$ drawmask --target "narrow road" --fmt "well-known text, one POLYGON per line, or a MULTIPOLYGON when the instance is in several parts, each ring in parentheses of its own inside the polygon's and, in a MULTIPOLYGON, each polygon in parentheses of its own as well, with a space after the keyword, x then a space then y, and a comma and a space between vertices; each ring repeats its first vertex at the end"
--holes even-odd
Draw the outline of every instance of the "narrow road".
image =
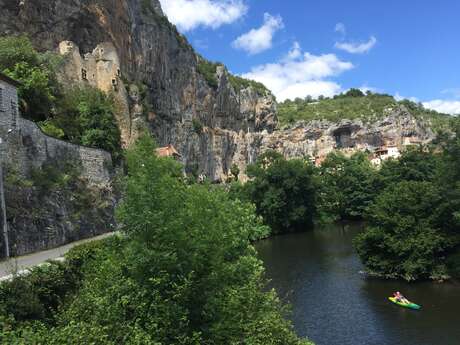
POLYGON ((62 259, 65 254, 72 248, 83 243, 102 239, 112 235, 115 233, 111 232, 91 238, 78 241, 67 244, 66 245, 48 250, 30 254, 25 256, 11 258, 5 261, 0 261, 0 281, 11 279, 13 271, 14 272, 20 273, 30 268, 41 264, 49 260, 58 259, 56 260, 62 259))

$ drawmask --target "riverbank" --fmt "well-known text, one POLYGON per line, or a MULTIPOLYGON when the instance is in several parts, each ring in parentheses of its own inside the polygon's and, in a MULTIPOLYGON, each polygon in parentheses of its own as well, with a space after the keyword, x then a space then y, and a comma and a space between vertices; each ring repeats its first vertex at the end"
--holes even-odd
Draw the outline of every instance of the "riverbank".
POLYGON ((297 334, 301 336, 308 334, 310 339, 319 345, 428 345, 439 344, 439 339, 443 340, 442 345, 456 345, 460 335, 458 327, 458 310, 460 310, 460 286, 455 282, 447 282, 440 284, 428 281, 410 283, 400 280, 385 280, 363 276, 359 272, 364 269, 352 245, 353 239, 361 230, 350 227, 344 231, 335 225, 305 233, 278 236, 258 242, 256 246, 259 256, 263 260, 267 277, 271 282, 270 287, 275 288, 282 300, 292 305, 292 312, 290 316, 297 334), (389 302, 388 297, 395 291, 400 291, 411 300, 423 306, 421 311, 413 311, 398 307, 389 302))

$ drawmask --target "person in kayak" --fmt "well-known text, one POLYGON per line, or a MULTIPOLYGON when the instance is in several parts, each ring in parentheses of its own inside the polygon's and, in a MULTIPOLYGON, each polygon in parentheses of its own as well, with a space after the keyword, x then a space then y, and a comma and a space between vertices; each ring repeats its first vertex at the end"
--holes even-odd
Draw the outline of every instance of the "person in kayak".
POLYGON ((410 303, 410 302, 398 291, 393 294, 393 295, 398 302, 407 304, 410 303))

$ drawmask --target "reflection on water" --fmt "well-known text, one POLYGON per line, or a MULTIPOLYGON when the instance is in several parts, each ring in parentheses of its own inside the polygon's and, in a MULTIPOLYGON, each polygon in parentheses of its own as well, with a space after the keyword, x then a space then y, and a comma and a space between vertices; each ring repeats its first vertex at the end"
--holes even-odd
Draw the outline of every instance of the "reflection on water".
POLYGON ((264 263, 272 285, 283 299, 292 304, 292 318, 297 333, 302 336, 307 336, 318 345, 460 345, 460 285, 452 284, 440 284, 428 282, 412 284, 396 281, 388 281, 367 278, 358 272, 363 268, 352 247, 352 239, 361 230, 357 227, 348 228, 344 231, 341 227, 333 226, 328 228, 307 233, 280 236, 262 241, 257 244, 257 250, 264 263), (388 296, 397 289, 416 303, 422 305, 422 310, 416 311, 405 309, 394 305, 388 301, 388 296))

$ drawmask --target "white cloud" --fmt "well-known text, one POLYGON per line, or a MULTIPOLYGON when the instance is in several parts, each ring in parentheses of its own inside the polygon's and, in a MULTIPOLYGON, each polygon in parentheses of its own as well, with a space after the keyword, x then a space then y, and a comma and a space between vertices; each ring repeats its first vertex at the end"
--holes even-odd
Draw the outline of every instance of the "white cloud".
POLYGON ((454 115, 459 115, 460 113, 460 101, 448 100, 431 100, 433 101, 424 102, 423 105, 425 108, 434 110, 443 113, 454 115))
POLYGON ((343 35, 346 35, 346 28, 344 24, 340 22, 336 24, 335 28, 335 32, 337 32, 343 35))
POLYGON ((316 97, 320 95, 331 96, 341 91, 341 86, 335 82, 325 79, 336 76, 343 72, 354 68, 352 63, 339 60, 335 54, 314 55, 307 52, 302 52, 299 44, 295 43, 293 47, 287 55, 278 62, 261 65, 252 68, 250 72, 243 74, 244 78, 252 79, 264 83, 276 96, 278 100, 283 101, 288 98, 292 99, 309 95, 316 97))
POLYGON ((335 48, 346 51, 347 52, 353 54, 360 54, 368 52, 374 47, 377 42, 377 39, 373 36, 371 36, 369 40, 366 42, 358 42, 360 43, 352 42, 336 42, 335 44, 335 48))
POLYGON ((225 24, 229 24, 234 22, 246 14, 248 9, 243 0, 160 0, 163 10, 167 15, 169 20, 179 28, 183 32, 192 30, 200 26, 209 27, 215 29, 225 24))
POLYGON ((253 29, 237 38, 232 44, 233 47, 237 49, 241 49, 246 51, 250 54, 256 54, 266 50, 272 47, 272 41, 273 37, 276 32, 284 27, 283 21, 280 16, 273 16, 265 12, 264 17, 264 23, 261 27, 257 29, 253 29))

